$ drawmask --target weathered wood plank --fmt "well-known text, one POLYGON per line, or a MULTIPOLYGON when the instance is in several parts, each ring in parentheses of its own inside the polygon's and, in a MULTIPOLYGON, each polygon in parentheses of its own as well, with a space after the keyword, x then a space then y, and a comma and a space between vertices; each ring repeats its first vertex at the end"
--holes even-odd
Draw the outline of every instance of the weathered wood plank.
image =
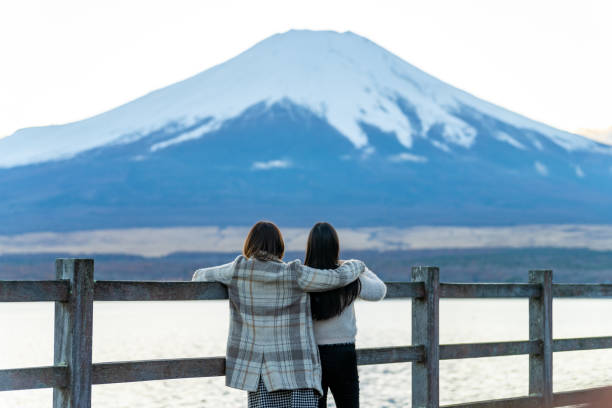
POLYGON ((68 383, 68 372, 66 367, 45 366, 47 367, 36 367, 0 370, 0 391, 20 390, 59 387, 65 387, 68 383))
POLYGON ((612 348, 612 337, 591 337, 589 338, 559 339, 553 341, 553 351, 556 352, 570 351, 589 350, 603 349, 612 348))
POLYGON ((528 396, 526 397, 519 397, 493 400, 481 401, 448 405, 443 406, 440 408, 540 408, 539 402, 540 398, 536 396, 528 396))
POLYGON ((221 357, 205 358, 170 359, 158 360, 134 361, 98 363, 93 365, 93 384, 102 384, 145 381, 187 378, 219 376, 225 375, 225 358, 221 357))
POLYGON ((357 364, 362 365, 385 364, 406 362, 423 361, 425 349, 421 346, 405 346, 403 347, 368 348, 357 349, 357 364))
POLYGON ((54 281, 0 281, 0 302, 38 302, 61 301, 66 301, 68 298, 70 287, 69 281, 56 280, 54 281))
POLYGON ((150 281, 96 281, 94 299, 97 301, 147 301, 190 300, 204 300, 227 299, 227 288, 220 283, 180 281, 176 282, 150 281))
POLYGON ((499 283, 440 283, 440 297, 445 298, 518 298, 538 297, 541 293, 541 289, 539 285, 518 283, 513 284, 499 283))
POLYGON ((385 282, 387 287, 387 291, 385 299, 402 298, 406 298, 423 297, 425 293, 424 286, 422 282, 385 282))
MULTIPOLYGON (((93 365, 92 384, 101 384, 185 378, 220 376, 224 375, 225 359, 221 357, 205 358, 175 359, 98 363, 93 365)), ((26 389, 33 388, 62 387, 67 385, 67 369, 63 367, 38 367, 21 369, 0 370, 0 390, 26 389)), ((540 347, 538 341, 519 341, 513 342, 440 345, 440 359, 474 358, 537 353, 540 347)), ((424 361, 425 350, 424 346, 405 346, 401 347, 369 348, 357 350, 358 365, 364 365, 424 361)), ((476 402, 474 406, 511 406, 533 398, 537 401, 539 397, 528 397, 476 402)), ((593 390, 580 390, 559 394, 563 401, 584 401, 584 396, 593 390)), ((612 338, 591 338, 598 341, 603 340, 609 342, 612 338)), ((468 404, 459 404, 455 406, 473 406, 468 404)), ((602 343, 599 348, 605 348, 602 343)))
POLYGON ((592 408, 599 408, 610 407, 612 403, 612 387, 603 387, 599 388, 595 388, 571 391, 555 393, 553 396, 553 407, 563 407, 586 403, 590 403, 592 408))
POLYGON ((529 272, 529 283, 540 284, 542 289, 540 297, 534 297, 529 299, 529 337, 531 341, 540 341, 541 345, 540 352, 529 354, 529 391, 530 395, 540 395, 541 399, 540 404, 541 408, 552 408, 552 402, 553 376, 552 367, 553 362, 552 333, 552 270, 533 270, 529 272))
MULTIPOLYGON (((140 281, 95 281, 95 300, 106 301, 136 301, 159 300, 206 300, 227 299, 227 289, 219 283, 200 282, 140 281)), ((527 283, 508 284, 504 283, 440 283, 440 298, 520 298, 539 297, 541 293, 540 285, 527 283)), ((612 285, 562 285, 554 284, 553 289, 553 297, 612 297, 612 285)), ((416 282, 386 282, 388 287, 386 299, 424 297, 424 287, 422 283, 416 282)), ((0 301, 2 300, 0 291, 0 301)))
MULTIPOLYGON (((225 375, 225 357, 212 357, 207 358, 173 359, 97 363, 92 365, 92 384, 103 384, 185 378, 220 376, 225 375)), ((0 391, 37 388, 67 387, 69 383, 67 367, 44 367, 0 370, 0 391)), ((423 359, 424 347, 406 346, 404 347, 369 348, 357 350, 358 365, 385 364, 418 361, 423 359)))
POLYGON ((497 342, 485 343, 463 344, 440 345, 440 360, 491 357, 539 353, 541 347, 539 341, 512 341, 510 342, 497 342))
POLYGON ((422 345, 425 350, 424 360, 412 363, 412 406, 416 408, 438 408, 439 404, 439 289, 439 270, 435 267, 412 267, 412 282, 424 282, 425 296, 421 298, 412 298, 412 345, 422 345))
POLYGON ((68 369, 68 384, 64 387, 54 387, 53 396, 53 408, 91 408, 91 382, 93 303, 94 275, 94 264, 92 259, 56 259, 56 275, 58 279, 68 279, 71 283, 71 289, 68 301, 55 303, 54 360, 54 366, 65 365, 68 369))
POLYGON ((570 297, 593 298, 599 298, 612 297, 612 284, 553 284, 553 297, 570 297))
MULTIPOLYGON (((185 378, 220 376, 225 375, 225 358, 221 357, 205 358, 171 359, 99 363, 93 364, 93 384, 106 384, 111 383, 144 381, 185 378)), ((358 365, 364 365, 393 363, 417 361, 422 359, 424 351, 422 347, 401 347, 357 349, 358 365)))

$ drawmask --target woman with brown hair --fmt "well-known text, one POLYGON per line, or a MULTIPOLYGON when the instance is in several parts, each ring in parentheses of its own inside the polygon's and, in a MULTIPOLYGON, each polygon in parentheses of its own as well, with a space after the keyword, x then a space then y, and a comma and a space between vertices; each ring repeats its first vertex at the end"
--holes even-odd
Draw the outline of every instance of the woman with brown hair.
MULTIPOLYGON (((319 402, 319 408, 326 408, 328 388, 332 392, 336 406, 340 408, 359 408, 359 384, 356 358, 355 341, 357 330, 354 306, 354 301, 358 298, 374 301, 383 299, 386 294, 386 285, 372 272, 367 267, 357 280, 346 286, 324 292, 310 294, 314 325, 315 338, 319 348, 322 370, 322 383, 323 395, 319 402)), ((322 222, 314 225, 309 234, 304 264, 319 269, 333 269, 340 267, 339 254, 340 247, 338 236, 334 228, 328 223, 322 222)))
POLYGON ((316 269, 305 266, 298 260, 287 263, 283 262, 284 244, 280 231, 273 223, 261 221, 254 225, 247 236, 242 254, 232 262, 224 265, 196 270, 192 280, 221 282, 228 287, 230 310, 230 325, 226 357, 226 386, 248 391, 248 408, 280 407, 298 407, 317 408, 319 396, 323 394, 321 387, 321 367, 313 330, 313 325, 308 292, 324 291, 344 286, 356 280, 365 267, 361 261, 347 261, 334 270, 316 269))

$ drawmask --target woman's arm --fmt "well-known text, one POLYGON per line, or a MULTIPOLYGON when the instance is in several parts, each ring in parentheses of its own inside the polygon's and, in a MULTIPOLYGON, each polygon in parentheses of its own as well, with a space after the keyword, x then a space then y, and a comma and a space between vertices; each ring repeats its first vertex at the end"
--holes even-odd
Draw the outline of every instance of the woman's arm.
POLYGON ((234 266, 236 261, 235 261, 222 265, 213 267, 203 268, 196 270, 193 275, 192 280, 193 281, 220 282, 227 285, 231 282, 233 276, 234 266))
POLYGON ((385 297, 387 289, 385 283, 381 280, 370 270, 366 266, 364 273, 361 274, 359 278, 361 285, 361 289, 359 297, 362 299, 370 301, 377 301, 381 300, 385 297))
POLYGON ((297 263, 298 269, 298 278, 297 282, 300 288, 307 292, 311 292, 324 291, 345 286, 357 279, 364 270, 365 266, 363 262, 358 260, 350 260, 345 262, 336 269, 319 269, 313 268, 297 263))

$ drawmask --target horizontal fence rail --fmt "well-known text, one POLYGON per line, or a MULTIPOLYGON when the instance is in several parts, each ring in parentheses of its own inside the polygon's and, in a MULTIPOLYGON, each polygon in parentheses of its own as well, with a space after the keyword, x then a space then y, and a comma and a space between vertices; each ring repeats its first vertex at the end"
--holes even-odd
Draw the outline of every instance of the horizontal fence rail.
POLYGON ((440 297, 445 298, 521 298, 538 297, 541 293, 541 286, 533 284, 491 284, 487 283, 475 284, 451 283, 440 283, 440 297))
POLYGON ((612 297, 612 284, 553 284, 553 297, 565 297, 588 298, 608 298, 612 297))
MULTIPOLYGON (((93 384, 101 384, 183 378, 223 376, 225 372, 225 357, 212 357, 210 358, 199 358, 98 363, 93 363, 93 384)), ((536 341, 514 341, 508 342, 473 343, 440 345, 440 360, 509 356, 539 353, 542 346, 536 341)), ((47 388, 63 384, 67 368, 50 366, 18 369, 0 370, 0 390, 47 388), (23 380, 17 381, 22 376, 23 380)), ((424 357, 424 346, 401 346, 397 347, 363 348, 357 350, 357 365, 367 365, 414 362, 422 361, 424 357)), ((553 347, 555 352, 591 350, 612 348, 612 337, 595 337, 591 338, 567 339, 554 340, 553 347)))
POLYGON ((166 282, 144 281, 140 282, 134 281, 95 281, 94 288, 94 300, 99 301, 167 301, 190 300, 216 300, 227 299, 228 295, 226 287, 219 283, 197 282, 166 282))
POLYGON ((148 381, 155 380, 223 376, 225 373, 225 358, 221 357, 214 357, 210 358, 194 358, 159 360, 131 361, 102 363, 93 364, 93 384, 103 384, 148 381))
POLYGON ((0 281, 0 302, 51 302, 58 301, 63 302, 68 300, 68 296, 70 289, 70 282, 63 280, 56 280, 54 281, 0 281))
MULTIPOLYGON (((607 387, 558 393, 552 393, 552 352, 612 349, 612 336, 568 339, 552 339, 552 298, 612 298, 612 284, 552 284, 552 271, 530 271, 530 283, 439 283, 437 267, 413 267, 413 282, 387 282, 387 299, 413 298, 413 346, 365 348, 357 349, 357 364, 413 363, 413 406, 432 408, 439 407, 438 363, 443 360, 523 355, 530 355, 530 396, 447 405, 443 408, 483 408, 532 407, 543 408, 573 405, 612 397, 612 387, 607 387), (438 303, 440 298, 527 298, 530 302, 530 340, 438 345, 438 303)), ((45 388, 54 388, 54 407, 91 407, 91 385, 143 381, 220 376, 225 375, 225 357, 217 357, 91 363, 91 313, 93 301, 157 301, 220 300, 229 298, 226 287, 220 283, 141 281, 94 281, 93 276, 93 260, 64 259, 57 261, 57 280, 43 281, 0 281, 0 302, 56 302, 55 353, 54 366, 10 369, 0 369, 0 391, 45 388), (70 355, 61 353, 72 350, 70 355)))
POLYGON ((486 343, 440 345, 440 360, 474 358, 493 357, 540 353, 541 349, 541 344, 537 341, 515 341, 511 342, 498 342, 486 343))
POLYGON ((387 290, 386 299, 409 298, 417 298, 424 297, 425 293, 425 288, 422 282, 386 282, 387 290))
MULTIPOLYGON (((220 300, 228 298, 227 290, 222 284, 205 282, 165 281, 103 281, 94 282, 94 301, 167 301, 190 300, 220 300)), ((488 298, 521 298, 540 297, 541 289, 538 285, 521 283, 514 284, 478 283, 440 283, 440 298, 461 298, 465 299, 488 298)), ((0 281, 0 302, 42 302, 67 301, 71 283, 64 280, 54 281, 0 281)), ((560 298, 612 298, 612 285, 594 284, 552 284, 553 297, 560 298)), ((386 299, 409 298, 419 298, 424 296, 425 290, 422 282, 388 282, 386 299)))
MULTIPOLYGON (((225 357, 212 357, 208 358, 192 358, 93 363, 93 369, 92 384, 104 384, 172 379, 221 376, 225 375, 225 357)), ((0 370, 0 390, 30 389, 60 387, 67 383, 67 367, 44 367, 0 370)), ((366 365, 413 362, 422 360, 424 353, 423 346, 407 346, 403 347, 367 348, 357 350, 357 360, 359 365, 366 365)))
POLYGON ((50 366, 38 367, 0 370, 0 391, 48 388, 63 387, 68 386, 67 367, 50 366))
POLYGON ((607 349, 612 349, 612 337, 592 337, 590 338, 560 339, 553 340, 553 352, 576 351, 586 350, 607 349))

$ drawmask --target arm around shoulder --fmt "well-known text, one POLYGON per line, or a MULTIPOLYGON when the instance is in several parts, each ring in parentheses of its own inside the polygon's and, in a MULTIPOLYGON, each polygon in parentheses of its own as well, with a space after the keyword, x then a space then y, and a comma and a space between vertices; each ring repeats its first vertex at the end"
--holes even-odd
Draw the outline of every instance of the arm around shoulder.
POLYGON ((298 269, 298 284, 303 290, 308 292, 325 291, 345 286, 358 278, 365 268, 364 262, 357 260, 344 261, 342 265, 335 269, 321 269, 313 268, 303 265, 298 261, 296 262, 298 269))

